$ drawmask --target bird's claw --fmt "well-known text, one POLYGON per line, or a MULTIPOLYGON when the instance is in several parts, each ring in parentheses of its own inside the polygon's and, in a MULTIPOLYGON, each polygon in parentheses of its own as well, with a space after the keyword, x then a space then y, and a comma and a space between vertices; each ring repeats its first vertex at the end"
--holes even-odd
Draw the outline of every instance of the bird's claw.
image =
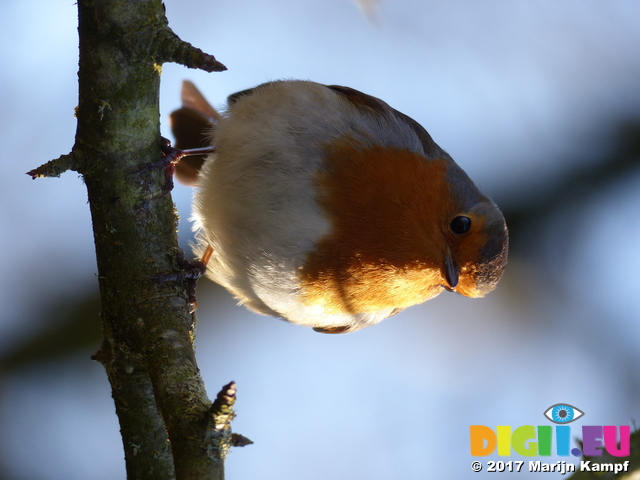
POLYGON ((198 279, 205 274, 208 262, 213 252, 212 246, 208 246, 200 260, 187 260, 183 251, 179 249, 176 257, 179 269, 178 271, 168 273, 164 273, 153 276, 154 279, 160 282, 186 282, 187 292, 187 299, 190 306, 190 313, 194 313, 197 309, 198 303, 196 296, 196 288, 198 279))

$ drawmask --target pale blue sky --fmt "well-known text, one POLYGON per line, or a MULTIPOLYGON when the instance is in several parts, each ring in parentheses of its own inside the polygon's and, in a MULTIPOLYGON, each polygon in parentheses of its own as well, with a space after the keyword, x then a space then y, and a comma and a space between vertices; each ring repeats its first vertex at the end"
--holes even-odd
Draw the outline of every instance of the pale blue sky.
MULTIPOLYGON (((378 479, 471 478, 468 425, 545 425, 543 411, 554 403, 567 402, 586 412, 581 424, 623 424, 639 418, 638 292, 640 175, 636 174, 594 195, 585 204, 568 206, 549 221, 528 227, 540 242, 525 255, 512 260, 498 289, 482 301, 446 294, 360 333, 327 337, 246 311, 223 293, 209 298, 210 285, 201 287, 197 356, 211 395, 232 378, 240 385, 235 430, 255 440, 255 445, 232 451, 228 461, 228 479, 378 479), (575 232, 567 246, 565 229, 575 232)), ((180 81, 188 77, 217 105, 229 94, 275 78, 298 78, 351 86, 376 96, 420 122, 487 193, 512 205, 525 203, 584 162, 595 161, 606 149, 609 130, 620 116, 640 117, 640 5, 635 1, 387 0, 380 3, 377 22, 371 24, 349 0, 254 0, 236 1, 166 0, 168 19, 177 33, 229 66, 228 73, 209 74, 166 64, 163 69, 161 103, 164 134, 167 114, 178 105, 180 81)), ((75 128, 73 110, 77 102, 77 20, 74 2, 36 0, 0 3, 5 26, 0 33, 0 143, 4 149, 0 182, 0 272, 0 351, 19 342, 49 320, 39 301, 54 296, 74 298, 98 290, 86 188, 72 171, 57 179, 32 181, 24 172, 71 149, 75 128)), ((124 479, 121 443, 106 376, 89 351, 39 369, 29 369, 0 379, 0 459, 17 479, 124 479)), ((187 245, 190 189, 178 185, 173 193, 182 217, 181 241, 187 245)))

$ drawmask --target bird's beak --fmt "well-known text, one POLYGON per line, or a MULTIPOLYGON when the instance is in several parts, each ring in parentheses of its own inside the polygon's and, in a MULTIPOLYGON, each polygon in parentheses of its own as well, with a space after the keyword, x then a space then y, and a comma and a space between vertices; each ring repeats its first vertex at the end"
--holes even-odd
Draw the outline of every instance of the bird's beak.
POLYGON ((459 268, 455 262, 452 257, 451 251, 448 249, 445 258, 445 276, 447 284, 450 289, 454 289, 458 285, 459 277, 459 268))

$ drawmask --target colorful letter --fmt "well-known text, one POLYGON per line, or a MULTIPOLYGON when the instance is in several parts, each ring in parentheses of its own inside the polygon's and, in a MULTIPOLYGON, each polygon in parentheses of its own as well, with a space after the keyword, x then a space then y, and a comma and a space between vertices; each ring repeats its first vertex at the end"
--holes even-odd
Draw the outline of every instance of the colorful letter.
POLYGON ((552 430, 551 426, 537 426, 538 436, 538 454, 541 456, 551 456, 552 430))
POLYGON ((532 440, 536 439, 534 426, 529 425, 519 427, 514 430, 511 441, 513 449, 519 454, 525 456, 536 456, 538 452, 538 443, 532 440))
POLYGON ((556 425, 556 454, 559 456, 570 456, 570 426, 564 425, 556 425))
POLYGON ((630 426, 620 426, 620 445, 618 449, 617 443, 616 426, 603 426, 604 444, 607 452, 613 456, 619 457, 630 456, 630 426))
POLYGON ((497 426, 498 448, 498 455, 503 456, 510 456, 511 452, 511 442, 510 444, 511 436, 511 426, 497 426))
POLYGON ((497 440, 495 432, 491 429, 483 425, 472 425, 470 428, 470 437, 471 455, 476 456, 485 456, 491 454, 496 449, 497 440))
POLYGON ((602 426, 583 426, 582 429, 583 451, 584 456, 602 456, 602 446, 603 430, 602 426))

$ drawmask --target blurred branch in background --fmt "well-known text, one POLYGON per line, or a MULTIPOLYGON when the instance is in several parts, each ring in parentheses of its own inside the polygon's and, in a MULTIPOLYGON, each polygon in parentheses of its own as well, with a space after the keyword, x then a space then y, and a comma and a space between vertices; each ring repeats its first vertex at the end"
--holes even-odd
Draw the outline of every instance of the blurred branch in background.
MULTIPOLYGON (((570 174, 560 179, 553 179, 545 185, 521 185, 519 190, 526 201, 519 200, 517 208, 510 207, 509 198, 500 198, 496 199, 504 214, 512 237, 510 254, 517 255, 523 239, 519 236, 526 227, 537 221, 544 221, 561 209, 574 204, 586 204, 585 199, 605 188, 616 181, 624 178, 640 168, 640 120, 629 118, 623 118, 611 127, 609 143, 612 147, 595 162, 569 162, 573 165, 577 165, 570 174)), ((562 163, 564 159, 558 159, 557 163, 562 163)))
POLYGON ((62 298, 56 297, 39 300, 45 305, 44 310, 49 311, 50 321, 45 324, 41 330, 35 332, 22 342, 3 352, 0 356, 0 384, 2 380, 2 375, 7 374, 44 363, 48 363, 67 358, 86 351, 95 352, 100 345, 101 331, 98 313, 100 309, 100 299, 97 290, 93 295, 74 298, 62 298))

